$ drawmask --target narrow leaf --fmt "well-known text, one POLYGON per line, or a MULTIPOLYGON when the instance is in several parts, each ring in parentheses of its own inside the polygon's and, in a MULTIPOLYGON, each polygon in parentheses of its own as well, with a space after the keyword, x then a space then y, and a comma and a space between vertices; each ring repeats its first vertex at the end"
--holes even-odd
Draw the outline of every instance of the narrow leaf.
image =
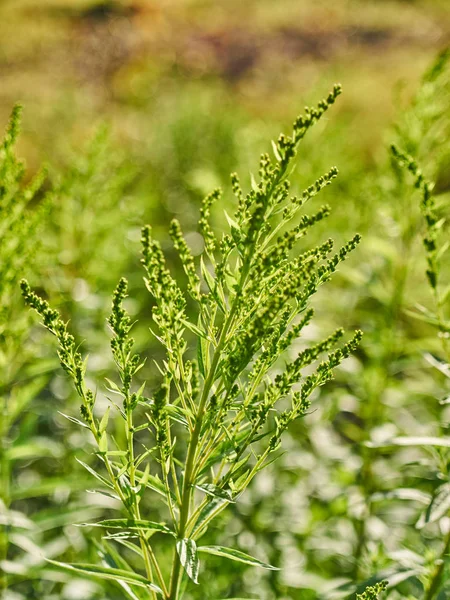
POLYGON ((120 500, 119 496, 113 493, 111 493, 105 490, 87 489, 86 492, 90 494, 98 494, 116 500, 120 500))
POLYGON ((80 464, 91 474, 105 485, 111 489, 114 489, 114 486, 105 478, 98 473, 88 465, 83 462, 77 458, 76 459, 79 464, 80 464))
MULTIPOLYGON (((188 422, 185 416, 188 413, 181 406, 168 405, 164 408, 166 412, 172 420, 182 425, 187 429, 189 428, 188 422)), ((190 415, 192 418, 193 416, 191 413, 190 415)))
POLYGON ((125 582, 142 587, 146 587, 162 595, 162 590, 157 586, 149 581, 141 575, 120 569, 108 568, 95 565, 80 563, 69 564, 47 559, 47 561, 55 566, 68 571, 75 572, 88 577, 92 577, 109 580, 117 581, 118 579, 125 582))
POLYGON ((395 499, 400 500, 410 500, 419 502, 423 504, 428 504, 430 501, 430 495, 423 492, 414 488, 398 488, 398 489, 383 491, 374 493, 371 497, 372 502, 395 499))
POLYGON ((204 379, 206 377, 207 359, 207 345, 203 338, 199 338, 197 345, 197 360, 199 368, 200 373, 204 379))
POLYGON ((222 510, 224 506, 228 505, 229 501, 220 498, 214 497, 211 501, 207 503, 201 512, 194 527, 193 534, 197 535, 201 530, 209 521, 214 515, 222 510))
POLYGON ((231 559, 236 561, 270 570, 279 570, 278 568, 270 565, 248 555, 242 552, 232 548, 228 548, 220 546, 203 546, 198 548, 198 552, 202 552, 214 555, 220 556, 231 559))
POLYGON ((212 275, 209 271, 203 260, 202 256, 200 260, 201 262, 201 272, 210 292, 217 304, 219 309, 225 314, 225 308, 222 299, 221 299, 217 289, 217 281, 212 275))
POLYGON ((60 411, 58 411, 60 415, 64 417, 73 423, 74 423, 84 428, 89 429, 91 428, 87 425, 87 424, 76 418, 72 416, 66 414, 60 411))
POLYGON ((159 531, 163 533, 174 534, 164 523, 158 523, 146 520, 124 519, 110 519, 92 523, 83 523, 78 526, 89 526, 133 530, 159 531))
POLYGON ((366 443, 367 446, 371 448, 387 447, 392 446, 421 446, 444 447, 450 447, 450 438, 427 436, 400 436, 398 437, 392 438, 382 442, 377 442, 371 441, 366 443))
POLYGON ((192 539, 184 538, 184 539, 177 541, 176 547, 181 563, 190 579, 195 583, 198 584, 199 561, 198 559, 196 543, 192 539))
POLYGON ((436 521, 447 515, 450 509, 450 483, 446 483, 438 487, 429 505, 420 517, 416 525, 417 530, 428 524, 436 521))
POLYGON ((106 431, 108 423, 110 410, 110 406, 108 406, 100 422, 99 426, 99 430, 102 435, 105 431, 106 431))
POLYGON ((118 541, 122 540, 135 539, 139 539, 139 535, 136 531, 130 532, 132 531, 118 531, 120 532, 110 533, 106 534, 108 535, 102 536, 102 539, 109 539, 118 541))
POLYGON ((204 483, 206 484, 197 484, 196 487, 198 489, 213 497, 219 498, 225 500, 229 502, 234 502, 232 498, 231 490, 222 489, 216 485, 212 484, 204 483))
POLYGON ((105 386, 107 390, 113 393, 115 393, 121 396, 123 396, 123 392, 122 391, 116 383, 111 380, 107 378, 105 378, 108 384, 108 386, 105 386))
POLYGON ((198 337, 203 338, 209 341, 211 341, 208 337, 207 333, 194 324, 190 322, 185 319, 180 319, 180 322, 191 331, 198 337))
MULTIPOLYGON (((145 484, 146 487, 154 491, 162 496, 166 499, 167 493, 164 483, 160 480, 158 476, 149 475, 147 480, 145 484)), ((137 471, 136 473, 138 477, 142 477, 144 472, 142 471, 137 471)), ((171 496, 174 501, 176 500, 174 495, 171 492, 171 496)))

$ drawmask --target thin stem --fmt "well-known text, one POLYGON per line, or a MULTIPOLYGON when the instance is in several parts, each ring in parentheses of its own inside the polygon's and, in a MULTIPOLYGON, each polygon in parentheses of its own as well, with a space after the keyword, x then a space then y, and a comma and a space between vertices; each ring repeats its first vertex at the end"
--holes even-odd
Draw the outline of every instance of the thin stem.
MULTIPOLYGON (((253 468, 242 485, 242 489, 246 488, 261 467, 270 452, 268 447, 264 452, 257 460, 253 468)), ((208 525, 216 516, 226 508, 227 504, 223 503, 216 508, 207 518, 202 524, 202 529, 208 525)), ((196 519, 192 518, 189 524, 190 526, 189 533, 192 533, 195 529, 196 519)), ((195 517, 202 505, 201 504, 199 508, 193 516, 195 517)))
MULTIPOLYGON (((219 341, 215 351, 209 372, 202 393, 196 417, 196 422, 189 445, 183 482, 182 498, 178 531, 178 535, 179 539, 183 539, 186 531, 186 527, 189 517, 192 489, 194 464, 202 425, 209 393, 214 382, 216 371, 220 358, 222 349, 225 342, 228 330, 231 324, 238 306, 235 300, 225 323, 222 329, 219 341)), ((178 553, 175 548, 170 586, 169 600, 178 600, 178 596, 181 579, 181 563, 178 553)), ((244 279, 244 273, 242 279, 244 279)))
MULTIPOLYGON (((161 453, 161 468, 164 480, 166 490, 166 494, 169 511, 170 512, 174 527, 176 526, 176 522, 175 509, 173 505, 172 500, 169 481, 169 472, 167 468, 166 462, 166 458, 164 456, 162 451, 161 453)), ((177 499, 178 502, 181 503, 181 499, 179 497, 178 481, 176 477, 176 472, 174 462, 173 460, 170 460, 170 470, 172 477, 177 499)), ((170 448, 172 446, 171 437, 171 432, 169 424, 166 418, 166 426, 167 440, 170 448)))
MULTIPOLYGON (((234 300, 227 318, 222 328, 218 343, 215 349, 208 375, 203 388, 196 417, 195 426, 189 444, 185 467, 178 533, 179 540, 184 538, 189 520, 194 474, 195 460, 197 453, 203 420, 210 391, 215 380, 216 371, 229 330, 233 323, 239 304, 239 300, 247 279, 257 242, 260 242, 259 235, 255 235, 254 240, 248 248, 243 261, 240 279, 234 300)), ((180 558, 175 548, 170 584, 169 600, 178 600, 180 584, 182 579, 180 558)), ((282 167, 272 182, 266 194, 267 203, 286 173, 289 162, 288 160, 282 167)))
POLYGON ((436 566, 429 586, 424 597, 424 600, 433 600, 438 594, 440 590, 445 566, 445 557, 449 554, 450 550, 450 530, 447 535, 444 547, 442 552, 439 558, 436 562, 436 566))
MULTIPOLYGON (((127 428, 126 435, 127 439, 128 457, 130 468, 130 484, 134 489, 136 484, 135 471, 136 471, 134 457, 134 440, 133 427, 132 412, 128 406, 129 398, 127 395, 126 399, 127 403, 127 419, 126 424, 127 428)), ((152 567, 149 559, 149 555, 146 542, 145 534, 139 532, 140 545, 143 553, 144 561, 148 578, 152 580, 153 576, 152 567)), ((135 498, 133 504, 134 506, 135 518, 140 520, 140 512, 138 503, 135 498)), ((152 589, 151 593, 152 599, 156 599, 156 594, 152 589)))
MULTIPOLYGON (((155 568, 159 582, 163 591, 167 598, 167 589, 156 558, 144 533, 139 531, 140 541, 148 580, 153 582, 153 577, 152 564, 155 568)), ((123 505, 126 507, 127 503, 121 488, 118 484, 114 472, 113 468, 106 454, 103 454, 103 460, 111 482, 123 505)), ((132 481, 132 476, 135 485, 135 473, 132 426, 131 422, 127 415, 127 439, 129 458, 132 458, 132 467, 130 466, 130 484, 132 481)), ((98 446, 100 440, 100 433, 95 423, 92 411, 86 399, 85 390, 81 387, 76 386, 77 390, 83 401, 89 413, 91 426, 90 427, 95 440, 98 446)), ((140 512, 136 502, 134 503, 135 513, 130 507, 128 510, 132 518, 140 519, 140 512)), ((156 599, 156 593, 152 590, 151 592, 152 598, 156 599)))
MULTIPOLYGON (((163 576, 160 569, 158 562, 145 533, 140 531, 139 536, 142 549, 148 577, 151 581, 153 575, 152 570, 152 565, 156 572, 157 577, 166 598, 168 593, 163 576)), ((134 456, 134 441, 133 424, 132 411, 129 407, 130 398, 127 395, 127 433, 128 453, 130 465, 130 483, 133 488, 137 485, 135 476, 136 472, 134 456)), ((139 504, 135 496, 133 506, 136 519, 141 520, 139 504)), ((156 600, 156 592, 152 590, 152 595, 156 600)))

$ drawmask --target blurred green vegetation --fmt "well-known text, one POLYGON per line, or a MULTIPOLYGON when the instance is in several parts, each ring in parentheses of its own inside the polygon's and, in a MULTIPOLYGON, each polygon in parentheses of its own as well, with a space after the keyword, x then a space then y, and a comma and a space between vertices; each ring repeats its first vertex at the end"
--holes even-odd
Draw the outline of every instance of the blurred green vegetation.
MULTIPOLYGON (((345 95, 305 142, 293 182, 301 190, 336 163, 341 173, 335 183, 324 191, 320 203, 329 203, 334 213, 315 235, 342 242, 358 231, 364 236, 359 251, 320 297, 317 312, 322 329, 309 331, 310 340, 341 325, 366 331, 362 350, 341 368, 338 377, 317 396, 312 413, 289 433, 282 456, 208 535, 223 545, 235 545, 283 567, 281 572, 264 573, 209 557, 204 599, 257 597, 263 600, 351 598, 356 586, 376 575, 391 580, 390 600, 420 598, 424 581, 441 549, 445 520, 418 532, 414 526, 434 489, 448 479, 447 456, 438 450, 367 448, 363 442, 403 435, 448 435, 448 407, 438 404, 448 393, 447 378, 423 358, 426 351, 439 358, 441 345, 430 325, 411 316, 417 304, 430 308, 433 301, 426 283, 419 201, 406 177, 391 161, 387 145, 393 140, 416 157, 436 186, 441 211, 447 214, 450 185, 450 71, 426 73, 438 52, 450 43, 450 6, 447 0, 344 0, 333 3, 320 0, 181 1, 3 0, 0 4, 0 122, 6 123, 15 101, 24 104, 23 131, 16 151, 27 160, 27 181, 46 162, 50 167, 42 192, 50 195, 49 209, 40 226, 38 255, 26 274, 59 307, 89 354, 90 371, 99 380, 111 370, 105 321, 112 291, 123 273, 130 279, 130 311, 138 320, 136 335, 140 353, 154 358, 158 350, 148 332, 150 314, 139 262, 139 226, 149 221, 168 252, 167 223, 177 214, 195 254, 203 246, 195 228, 201 196, 220 184, 230 204, 229 173, 237 170, 246 185, 269 141, 307 104, 318 100, 336 80, 342 82, 345 95)), ((70 523, 86 521, 115 507, 84 491, 94 485, 75 460, 92 461, 90 440, 57 412, 77 416, 77 404, 40 328, 24 329, 26 312, 15 295, 11 315, 20 325, 9 338, 27 350, 1 380, 2 393, 21 407, 7 436, 12 452, 11 506, 24 521, 10 536, 7 600, 31 599, 60 600, 122 598, 120 588, 72 578, 47 566, 42 557, 95 562, 95 541, 70 523)), ((195 589, 189 589, 187 598, 199 598, 195 589)), ((223 215, 214 215, 220 231, 223 215)), ((449 595, 448 583, 439 600, 449 595)), ((146 378, 158 377, 151 368, 146 378)))

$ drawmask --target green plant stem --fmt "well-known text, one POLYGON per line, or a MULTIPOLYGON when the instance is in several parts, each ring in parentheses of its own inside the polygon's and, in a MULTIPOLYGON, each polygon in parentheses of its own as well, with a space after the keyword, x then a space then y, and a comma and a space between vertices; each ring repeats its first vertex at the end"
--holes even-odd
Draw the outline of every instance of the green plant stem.
MULTIPOLYGON (((190 508, 194 478, 194 472, 195 462, 203 420, 210 391, 215 380, 216 372, 228 332, 233 322, 236 313, 241 292, 245 284, 250 268, 250 264, 253 253, 253 243, 246 256, 242 269, 237 292, 227 318, 222 328, 219 340, 213 356, 210 369, 203 388, 196 417, 195 426, 190 440, 186 462, 185 473, 183 481, 183 486, 178 533, 178 539, 184 539, 190 514, 190 508)), ((177 551, 175 548, 169 595, 169 600, 178 600, 179 589, 181 581, 181 562, 177 551)))
MULTIPOLYGON (((152 563, 157 565, 156 558, 153 554, 147 540, 143 534, 140 534, 140 541, 143 554, 148 581, 153 581, 152 563)), ((110 463, 105 455, 104 461, 108 474, 112 483, 124 506, 126 506, 126 502, 121 489, 117 482, 114 472, 110 463)), ((138 509, 137 514, 130 514, 134 518, 140 518, 138 509)), ((156 593, 152 590, 151 592, 152 598, 156 598, 156 593)))
MULTIPOLYGON (((242 266, 241 276, 235 298, 227 318, 223 326, 219 340, 213 356, 210 369, 203 388, 196 417, 195 426, 190 439, 183 482, 183 486, 178 533, 178 539, 184 539, 189 521, 193 483, 195 479, 194 474, 195 462, 203 420, 210 391, 215 379, 216 371, 229 329, 232 325, 238 306, 239 297, 246 282, 258 237, 256 234, 254 241, 248 248, 242 266)), ((175 548, 170 583, 170 588, 168 600, 179 600, 179 591, 182 578, 180 556, 175 548)), ((280 171, 267 191, 267 198, 271 197, 274 191, 285 175, 289 163, 287 162, 280 171)))
MULTIPOLYGON (((160 571, 159 566, 153 554, 153 552, 144 533, 139 532, 140 543, 144 558, 144 562, 146 567, 147 576, 151 581, 153 576, 152 562, 155 568, 160 583, 164 584, 164 580, 160 571)), ((133 428, 132 411, 127 407, 127 434, 128 456, 130 467, 130 483, 133 488, 136 486, 134 451, 134 439, 133 428)), ((135 498, 133 505, 134 511, 134 517, 140 521, 141 517, 139 505, 135 498)), ((156 593, 152 590, 150 595, 156 600, 156 593)), ((167 590, 163 587, 163 591, 167 596, 167 590)), ((129 403, 130 399, 127 395, 127 402, 129 403)))
POLYGON ((450 530, 447 534, 445 544, 442 552, 437 562, 435 570, 432 576, 430 584, 424 596, 424 600, 433 600, 438 594, 441 586, 445 565, 445 557, 449 554, 450 550, 450 530))
MULTIPOLYGON (((167 592, 163 578, 157 560, 145 535, 140 533, 141 548, 143 553, 147 577, 151 582, 153 578, 152 563, 155 568, 161 588, 167 592)), ((127 506, 126 500, 120 487, 117 483, 113 468, 106 454, 103 457, 104 463, 110 479, 123 505, 127 506)), ((84 401, 85 405, 89 412, 91 420, 91 431, 98 445, 100 441, 100 434, 93 417, 92 413, 86 400, 86 394, 84 389, 76 386, 78 392, 80 396, 84 401)), ((127 437, 129 456, 133 458, 131 470, 133 473, 133 480, 135 476, 133 443, 132 424, 130 425, 129 419, 127 419, 127 437), (131 455, 130 452, 130 445, 131 447, 131 455)), ((140 511, 134 502, 136 513, 131 512, 131 518, 140 519, 140 511)), ((152 589, 151 593, 152 597, 156 600, 156 594, 152 589)))
MULTIPOLYGON (((189 445, 183 482, 183 486, 178 533, 178 538, 183 539, 186 532, 186 528, 189 518, 191 500, 193 483, 193 474, 198 444, 207 402, 211 388, 214 382, 216 370, 219 363, 222 349, 226 339, 227 333, 236 312, 238 303, 236 301, 240 294, 237 294, 236 299, 230 311, 227 319, 222 329, 220 338, 214 354, 209 372, 203 388, 202 394, 197 412, 195 425, 189 445)), ((169 595, 169 600, 178 600, 178 596, 181 579, 181 562, 177 551, 175 548, 169 595)), ((247 271, 243 271, 241 281, 240 290, 245 279, 244 275, 247 271)))
MULTIPOLYGON (((256 462, 254 466, 248 475, 245 481, 242 485, 242 489, 246 488, 257 473, 262 467, 263 464, 270 452, 270 451, 267 447, 261 456, 260 455, 256 462)), ((223 503, 216 508, 208 517, 202 524, 202 530, 217 516, 227 507, 227 503, 223 503)), ((198 510, 194 513, 193 517, 188 525, 190 526, 189 533, 192 533, 194 530, 196 522, 196 516, 200 513, 206 502, 204 502, 199 506, 198 510)), ((225 480, 228 480, 228 475, 232 472, 230 470, 225 477, 225 480)))

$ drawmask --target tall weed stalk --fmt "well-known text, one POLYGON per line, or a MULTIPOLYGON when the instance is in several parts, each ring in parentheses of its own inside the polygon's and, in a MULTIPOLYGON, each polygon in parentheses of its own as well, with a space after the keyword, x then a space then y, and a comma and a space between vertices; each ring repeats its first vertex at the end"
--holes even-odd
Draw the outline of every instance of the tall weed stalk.
MULTIPOLYGON (((414 315, 436 328, 442 348, 442 358, 437 358, 430 354, 426 355, 427 360, 441 373, 450 379, 450 323, 446 311, 450 288, 442 279, 442 263, 449 246, 448 242, 443 242, 442 235, 446 220, 441 214, 445 206, 439 205, 433 194, 435 184, 427 180, 413 157, 393 145, 392 154, 399 165, 409 171, 413 178, 415 187, 420 195, 420 207, 423 220, 423 243, 426 261, 426 278, 431 289, 433 300, 433 308, 427 310, 423 308, 414 315)), ((444 576, 448 567, 447 562, 450 551, 450 483, 448 469, 450 457, 446 436, 448 428, 442 409, 438 426, 437 436, 423 439, 405 438, 403 442, 433 448, 434 462, 433 479, 436 483, 429 504, 416 523, 416 528, 426 531, 433 524, 438 524, 443 537, 442 547, 429 566, 423 570, 422 575, 424 586, 424 600, 435 600, 444 590, 449 591, 447 583, 448 578, 444 576)), ((444 397, 440 402, 443 409, 449 399, 444 397)))
MULTIPOLYGON (((165 349, 165 359, 155 364, 162 383, 148 396, 140 379, 145 365, 134 349, 131 318, 126 309, 128 283, 123 277, 115 290, 108 322, 112 333, 111 348, 119 380, 106 382, 109 392, 118 396, 122 403, 113 402, 101 416, 96 409, 97 392, 87 379, 87 361, 59 313, 32 291, 26 280, 21 283, 24 300, 39 313, 46 328, 57 337, 59 359, 81 399, 81 420, 71 416, 72 422, 91 431, 101 468, 86 467, 100 484, 99 493, 119 499, 125 515, 85 525, 105 529, 101 547, 102 565, 53 563, 71 572, 116 581, 127 597, 181 599, 188 582, 201 583, 199 555, 215 555, 271 570, 277 568, 232 548, 198 543, 214 519, 243 494, 255 476, 277 457, 282 435, 292 422, 307 413, 315 390, 331 379, 334 369, 356 349, 362 337, 359 331, 343 343, 343 329, 338 329, 316 345, 305 345, 293 360, 286 353, 315 316, 309 301, 359 243, 358 234, 334 253, 332 239, 311 247, 302 243, 310 228, 327 217, 331 209, 324 205, 311 214, 302 214, 303 207, 338 175, 334 166, 299 196, 291 195, 288 176, 303 137, 335 101, 342 89, 336 85, 328 97, 296 119, 291 135, 281 135, 273 145, 273 155, 261 155, 258 181, 253 180, 251 190, 244 194, 237 175, 232 174, 232 187, 238 207, 228 219, 228 231, 219 239, 210 226, 210 212, 221 197, 221 190, 215 190, 203 200, 199 224, 205 248, 197 264, 175 219, 169 232, 185 273, 188 288, 184 292, 168 270, 160 243, 154 239, 150 225, 142 229, 142 263, 146 274, 145 283, 152 299, 153 334, 165 349), (169 523, 151 521, 143 508, 148 493, 165 505, 169 523), (108 429, 110 411, 117 411, 122 420, 125 444, 121 445, 108 429), (159 556, 161 535, 172 541, 173 555, 170 570, 159 556), (118 545, 136 553, 143 567, 134 568, 117 549, 118 545), (195 307, 196 319, 187 317, 191 307, 195 307)), ((376 595, 381 587, 368 592, 376 595)))
POLYGON ((9 557, 9 548, 12 535, 22 528, 27 520, 21 513, 11 510, 13 493, 12 484, 13 471, 17 462, 39 453, 39 445, 19 439, 16 429, 24 411, 44 382, 42 378, 26 375, 25 367, 30 358, 30 347, 24 344, 28 334, 28 320, 18 307, 18 287, 21 276, 31 271, 40 252, 40 231, 51 202, 42 190, 46 177, 45 170, 40 171, 29 183, 25 184, 25 165, 15 155, 15 146, 20 129, 21 107, 17 105, 13 110, 5 135, 0 145, 0 360, 0 577, 0 594, 8 587, 9 557))

